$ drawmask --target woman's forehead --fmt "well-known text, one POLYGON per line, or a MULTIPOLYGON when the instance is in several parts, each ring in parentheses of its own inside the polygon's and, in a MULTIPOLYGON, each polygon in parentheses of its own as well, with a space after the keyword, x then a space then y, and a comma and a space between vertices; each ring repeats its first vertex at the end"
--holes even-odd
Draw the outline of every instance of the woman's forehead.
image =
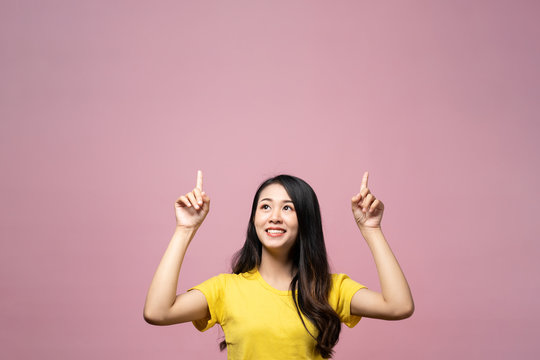
POLYGON ((276 201, 291 200, 291 199, 285 188, 279 183, 275 183, 269 185, 262 190, 259 196, 260 201, 267 199, 276 201))

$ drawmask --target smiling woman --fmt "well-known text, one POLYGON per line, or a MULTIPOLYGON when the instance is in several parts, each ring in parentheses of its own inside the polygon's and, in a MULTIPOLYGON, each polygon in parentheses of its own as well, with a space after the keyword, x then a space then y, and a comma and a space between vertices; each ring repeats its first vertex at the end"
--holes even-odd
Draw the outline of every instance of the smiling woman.
POLYGON ((268 179, 259 186, 254 197, 244 246, 233 257, 232 274, 221 274, 210 279, 180 295, 175 295, 181 264, 188 246, 209 211, 210 199, 202 189, 202 172, 198 172, 196 189, 176 199, 177 228, 152 280, 144 308, 144 320, 155 325, 166 325, 191 321, 198 330, 205 331, 217 323, 223 328, 225 339, 220 345, 221 349, 227 349, 229 359, 319 359, 331 357, 340 334, 342 322, 353 328, 363 316, 385 319, 402 319, 410 316, 414 308, 411 294, 406 280, 382 233, 380 226, 384 205, 372 195, 367 187, 368 173, 364 175, 360 192, 351 198, 351 206, 355 220, 373 255, 378 269, 382 293, 372 291, 343 274, 331 274, 328 264, 319 205, 315 192, 305 181, 290 175, 281 175, 268 179))
POLYGON ((279 252, 283 255, 287 255, 290 249, 294 244, 298 231, 298 222, 293 203, 285 188, 280 183, 274 183, 264 188, 259 196, 262 198, 259 202, 253 220, 257 235, 263 246, 263 256, 268 251, 272 251, 274 255, 279 256, 279 252))

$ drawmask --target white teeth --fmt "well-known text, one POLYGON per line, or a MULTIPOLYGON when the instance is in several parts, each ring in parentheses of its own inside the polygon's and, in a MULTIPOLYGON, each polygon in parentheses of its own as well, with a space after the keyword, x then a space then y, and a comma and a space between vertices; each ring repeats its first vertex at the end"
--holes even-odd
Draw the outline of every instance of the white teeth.
POLYGON ((282 233, 286 232, 284 230, 280 230, 268 229, 267 232, 270 233, 282 233))

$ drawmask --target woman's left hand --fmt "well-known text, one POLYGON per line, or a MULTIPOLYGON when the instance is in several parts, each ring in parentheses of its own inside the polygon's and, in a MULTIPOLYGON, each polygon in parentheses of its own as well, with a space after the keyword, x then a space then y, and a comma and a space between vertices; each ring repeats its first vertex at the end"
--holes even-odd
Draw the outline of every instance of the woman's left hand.
POLYGON ((357 225, 361 229, 381 228, 381 222, 384 209, 384 205, 380 200, 375 198, 368 188, 368 172, 366 171, 363 177, 360 192, 351 198, 352 211, 357 225))

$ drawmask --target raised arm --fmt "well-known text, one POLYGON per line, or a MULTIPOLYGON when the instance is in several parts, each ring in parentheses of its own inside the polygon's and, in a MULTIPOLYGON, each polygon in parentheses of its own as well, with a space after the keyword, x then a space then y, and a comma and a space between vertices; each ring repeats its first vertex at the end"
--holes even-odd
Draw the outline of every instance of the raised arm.
POLYGON ((381 223, 384 207, 383 203, 372 195, 368 187, 368 171, 363 178, 360 192, 351 198, 352 210, 357 224, 372 253, 378 273, 382 293, 377 292, 364 288, 355 293, 351 301, 351 314, 360 316, 390 320, 397 320, 410 317, 414 311, 414 302, 406 279, 382 232, 381 223))
POLYGON ((168 325, 202 319, 209 317, 208 305, 205 296, 197 289, 176 296, 176 292, 180 270, 187 248, 209 211, 210 199, 202 187, 202 172, 198 170, 196 187, 190 192, 179 197, 175 202, 176 222, 176 229, 153 277, 146 299, 143 314, 145 320, 149 323, 155 325, 168 325))

